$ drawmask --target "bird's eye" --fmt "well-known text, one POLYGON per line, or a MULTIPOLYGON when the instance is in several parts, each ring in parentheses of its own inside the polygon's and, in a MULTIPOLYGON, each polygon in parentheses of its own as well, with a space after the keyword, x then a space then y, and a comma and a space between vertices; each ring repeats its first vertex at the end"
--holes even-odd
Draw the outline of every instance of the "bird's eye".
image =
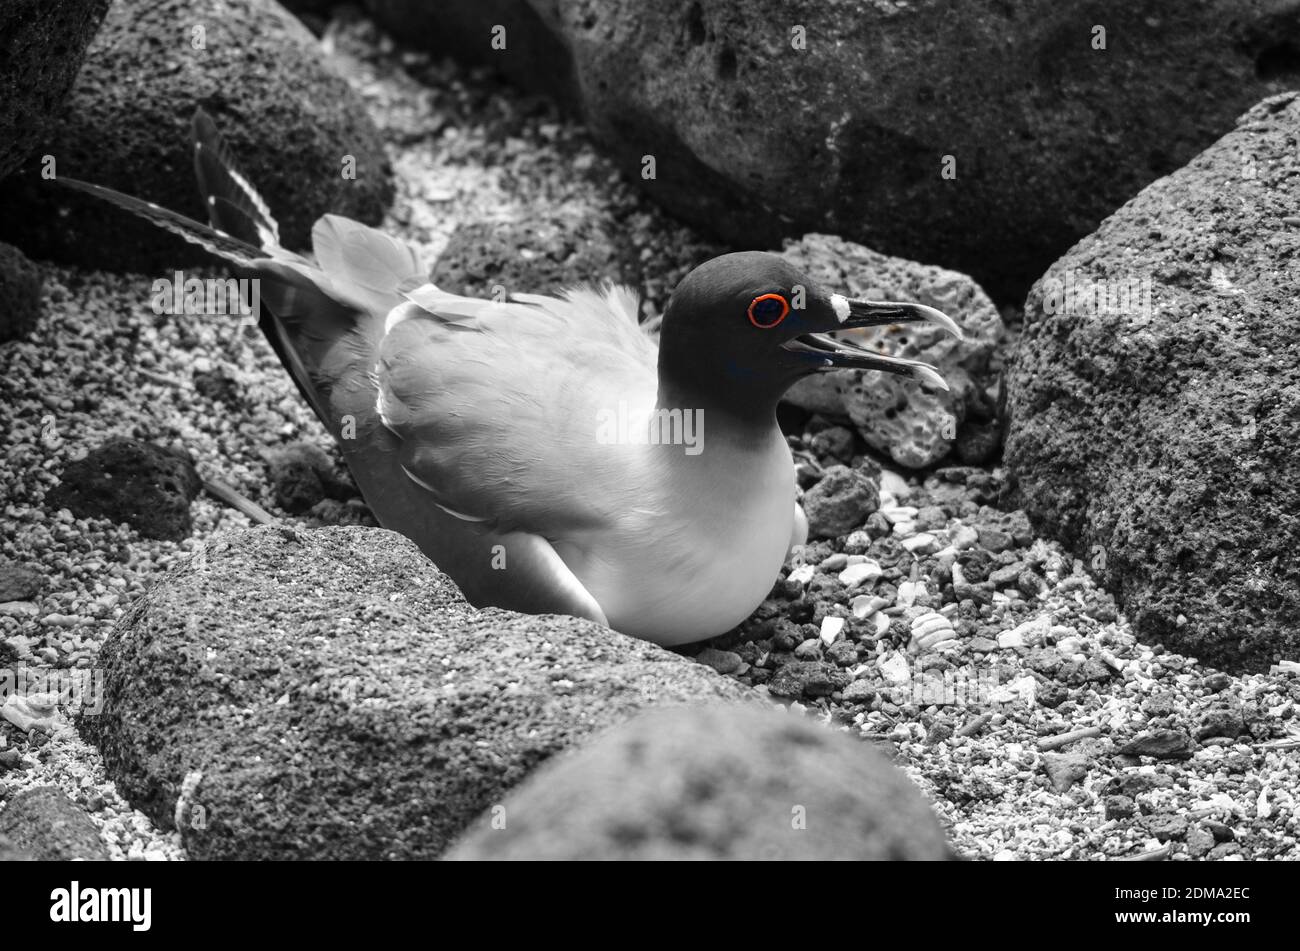
POLYGON ((764 329, 775 327, 786 317, 790 309, 788 302, 781 294, 769 293, 757 297, 752 300, 748 308, 748 316, 751 323, 756 327, 764 329))

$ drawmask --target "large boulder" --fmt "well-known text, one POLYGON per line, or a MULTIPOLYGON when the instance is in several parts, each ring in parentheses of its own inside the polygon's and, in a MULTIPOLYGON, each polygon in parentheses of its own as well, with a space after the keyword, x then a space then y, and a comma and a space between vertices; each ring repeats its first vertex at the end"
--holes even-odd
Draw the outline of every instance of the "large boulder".
POLYGON ((0 180, 12 172, 24 160, 43 135, 47 121, 57 113, 72 86, 87 47, 107 12, 111 0, 7 0, 0 4, 0 180))
POLYGON ((971 278, 946 269, 888 256, 834 236, 811 234, 788 244, 781 255, 827 288, 848 296, 887 300, 910 300, 933 306, 949 314, 964 329, 964 341, 931 324, 912 324, 857 332, 859 342, 888 354, 935 364, 950 388, 946 393, 891 374, 858 370, 840 370, 804 379, 792 388, 785 399, 809 411, 848 416, 871 447, 888 454, 900 465, 917 468, 933 465, 948 455, 970 415, 973 424, 985 420, 991 407, 984 395, 990 358, 1003 332, 1003 324, 991 300, 971 278))
POLYGON ((763 248, 811 230, 840 234, 892 255, 932 262, 972 275, 998 298, 1018 298, 1059 254, 1144 185, 1180 166, 1229 128, 1237 114, 1265 95, 1291 87, 1300 75, 1300 0, 1191 0, 1171 6, 1166 0, 996 0, 789 4, 781 0, 645 0, 597 3, 590 0, 474 0, 431 4, 418 0, 366 0, 377 19, 402 41, 442 49, 474 62, 494 64, 526 89, 569 89, 597 135, 649 194, 681 216, 741 246, 763 248), (493 48, 493 26, 505 27, 506 49, 493 48), (655 178, 641 177, 646 155, 656 158, 655 178), (956 179, 943 174, 950 155, 956 179))
POLYGON ((588 746, 554 761, 480 820, 449 859, 582 860, 780 859, 785 860, 934 860, 952 857, 943 830, 917 788, 880 753, 864 743, 792 712, 757 708, 722 707, 655 711, 615 728, 588 746))
POLYGON ((82 731, 101 747, 107 772, 130 802, 167 828, 177 827, 191 858, 433 858, 476 817, 551 755, 650 706, 745 697, 747 689, 684 657, 577 618, 475 610, 407 538, 385 530, 349 527, 304 531, 267 527, 225 535, 180 564, 131 608, 107 641, 100 662, 106 671, 103 711, 80 719, 82 731))
POLYGON ((1146 189, 1062 258, 1033 289, 1008 385, 1009 428, 1006 457, 1025 508, 1039 526, 1067 543, 1104 576, 1145 638, 1230 668, 1262 669, 1277 658, 1300 658, 1300 372, 1300 270, 1295 266, 1300 202, 1300 97, 1293 92, 1265 101, 1242 117, 1236 129, 1180 170, 1146 189))
POLYGON ((119 0, 108 14, 64 108, 57 113, 34 155, 0 192, 0 235, 35 255, 99 268, 166 271, 208 259, 203 251, 109 205, 61 187, 41 176, 41 156, 54 156, 57 174, 110 186, 206 222, 207 215, 196 186, 189 125, 197 106, 210 113, 245 173, 264 196, 280 224, 282 243, 291 248, 307 247, 311 226, 322 213, 333 212, 376 224, 392 198, 388 164, 381 138, 358 95, 324 60, 318 43, 298 20, 270 0, 119 0), (344 177, 346 156, 355 158, 355 178, 344 177))
POLYGON ((413 44, 482 67, 488 67, 522 83, 528 91, 550 95, 570 104, 576 98, 575 68, 562 36, 545 18, 550 14, 544 5, 518 0, 456 0, 431 4, 425 0, 363 0, 375 19, 401 42, 413 44))

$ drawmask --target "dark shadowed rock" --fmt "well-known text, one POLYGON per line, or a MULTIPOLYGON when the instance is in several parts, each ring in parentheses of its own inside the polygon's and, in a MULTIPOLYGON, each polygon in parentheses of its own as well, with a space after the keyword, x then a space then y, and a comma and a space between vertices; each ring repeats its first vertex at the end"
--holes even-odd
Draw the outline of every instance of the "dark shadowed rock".
POLYGON ((401 41, 457 58, 466 63, 489 68, 516 81, 525 81, 527 90, 572 103, 576 93, 572 64, 562 38, 546 23, 547 9, 519 0, 471 0, 431 3, 426 0, 364 0, 366 6, 379 23, 401 41))
POLYGON ((323 32, 330 19, 334 8, 345 4, 347 0, 282 0, 282 5, 302 21, 315 35, 320 36, 323 32))
MULTIPOLYGON (((56 157, 58 174, 110 186, 206 222, 207 215, 196 187, 190 142, 190 123, 196 106, 209 111, 243 169, 268 202, 281 227, 282 243, 293 249, 306 247, 312 223, 328 211, 375 224, 382 216, 392 193, 380 136, 358 96, 323 59, 318 44, 302 24, 272 0, 119 0, 108 14, 64 107, 56 113, 37 149, 56 157), (345 156, 355 157, 355 179, 344 178, 345 156)), ((29 160, 0 193, 0 234, 36 256, 111 269, 163 270, 207 260, 205 252, 117 209, 42 179, 35 160, 29 160)))
POLYGON ((1104 817, 1108 820, 1119 820, 1132 818, 1136 811, 1136 804, 1130 796, 1116 794, 1106 796, 1104 800, 1104 817))
POLYGON ((471 609, 451 582, 404 537, 382 529, 336 528, 288 533, 271 527, 224 535, 178 566, 135 604, 110 637, 100 658, 106 670, 104 712, 80 720, 81 731, 99 745, 109 774, 127 800, 167 828, 176 825, 192 858, 430 858, 543 760, 648 706, 743 697, 746 689, 687 658, 579 619, 471 609))
POLYGON ((1025 327, 1009 377, 1010 426, 1006 452, 1024 507, 1042 529, 1062 540, 1102 575, 1144 637, 1230 669, 1265 669, 1276 657, 1295 657, 1300 645, 1300 424, 1300 272, 1296 266, 1300 180, 1300 98, 1289 94, 1266 101, 1242 118, 1237 128, 1185 168, 1147 188, 1060 260, 1036 286, 1027 301, 1025 327))
POLYGON ((995 421, 972 421, 964 424, 958 435, 954 448, 957 456, 963 463, 971 465, 982 465, 990 463, 996 458, 1001 438, 1001 426, 995 421))
POLYGON ((12 796, 0 814, 0 856, 3 856, 3 842, 7 838, 12 849, 19 853, 28 853, 31 858, 44 861, 107 860, 109 856, 96 827, 85 811, 66 797, 61 790, 51 785, 26 789, 12 796))
POLYGON ((1196 729, 1196 736, 1199 741, 1214 737, 1223 737, 1234 739, 1248 731, 1247 724, 1240 710, 1232 708, 1216 708, 1206 712, 1199 718, 1196 729))
POLYGON ((0 343, 26 335, 34 329, 40 316, 43 279, 39 268, 16 248, 0 241, 0 343))
POLYGON ((81 65, 84 53, 109 8, 110 0, 7 0, 0 4, 0 180, 18 167, 40 140, 51 117, 57 113, 69 91, 81 65))
POLYGON ((714 707, 651 712, 610 731, 577 752, 555 760, 480 821, 448 857, 454 860, 550 859, 933 860, 952 857, 943 831, 920 792, 886 758, 862 741, 821 726, 800 715, 762 708, 714 707))
POLYGON ((1233 118, 1260 97, 1292 87, 1300 70, 1300 20, 1294 0, 1189 0, 1174 7, 1164 0, 998 0, 788 4, 780 0, 491 0, 427 3, 422 0, 366 0, 380 22, 401 40, 495 66, 527 90, 566 89, 628 175, 676 214, 742 245, 763 248, 808 231, 838 233, 889 254, 929 261, 971 274, 998 297, 1018 298, 1059 254, 1145 185, 1182 164, 1232 126, 1233 118), (506 49, 493 49, 492 26, 506 26, 506 49), (656 159, 655 178, 641 178, 646 155, 656 159), (943 174, 949 155, 957 178, 943 174))
POLYGON ((61 475, 61 482, 46 495, 45 506, 52 511, 67 507, 77 518, 104 518, 129 524, 145 537, 178 541, 189 536, 192 526, 189 505, 202 486, 191 461, 155 445, 116 436, 91 451, 85 458, 69 463, 61 475))
POLYGON ((773 675, 767 684, 771 696, 793 699, 824 697, 847 686, 852 679, 848 674, 835 669, 834 665, 813 661, 797 661, 784 664, 773 675))
POLYGON ((1159 759, 1188 759, 1193 755, 1195 748, 1192 740, 1186 733, 1175 730, 1156 730, 1142 733, 1121 747, 1117 753, 1126 756, 1148 756, 1159 759))
POLYGON ((327 500, 344 501, 359 494, 348 479, 343 476, 325 451, 314 443, 297 442, 266 450, 262 453, 277 502, 287 512, 301 514, 327 500))

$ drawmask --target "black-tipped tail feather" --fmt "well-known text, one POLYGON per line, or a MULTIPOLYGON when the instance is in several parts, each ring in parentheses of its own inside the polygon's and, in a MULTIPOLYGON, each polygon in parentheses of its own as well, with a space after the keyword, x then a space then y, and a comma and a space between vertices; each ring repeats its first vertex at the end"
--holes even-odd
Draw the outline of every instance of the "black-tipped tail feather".
POLYGON ((241 171, 211 118, 201 108, 196 110, 192 122, 192 139, 197 182, 213 226, 219 230, 237 237, 266 251, 280 247, 278 226, 266 203, 241 171))
POLYGON ((331 432, 338 426, 328 413, 333 389, 341 382, 363 378, 373 360, 374 337, 382 334, 384 316, 402 301, 396 287, 424 282, 417 256, 409 246, 367 226, 335 215, 322 216, 312 231, 316 262, 280 247, 277 225, 266 203, 239 170, 210 116, 198 109, 193 120, 195 171, 212 225, 203 224, 149 202, 104 187, 73 179, 59 178, 58 182, 120 207, 230 262, 243 276, 258 279, 261 330, 309 404, 331 432))
POLYGON ((235 265, 240 271, 259 279, 258 291, 261 307, 260 328, 280 361, 293 379, 300 393, 321 419, 326 423, 325 404, 287 333, 282 320, 302 320, 321 309, 320 302, 339 308, 313 281, 309 266, 296 256, 276 248, 278 260, 271 259, 265 251, 241 239, 157 205, 99 185, 61 176, 55 180, 63 185, 110 203, 198 246, 235 265))
POLYGON ((266 254, 259 247, 216 228, 206 225, 157 205, 108 188, 61 175, 55 181, 62 185, 106 201, 146 220, 157 226, 230 262, 242 267, 250 267, 259 259, 265 258, 266 254))

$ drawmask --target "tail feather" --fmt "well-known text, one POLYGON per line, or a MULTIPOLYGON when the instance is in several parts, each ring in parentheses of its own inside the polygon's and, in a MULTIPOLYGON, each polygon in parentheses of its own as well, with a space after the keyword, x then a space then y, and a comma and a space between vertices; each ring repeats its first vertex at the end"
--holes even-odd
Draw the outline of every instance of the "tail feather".
POLYGON ((193 115, 192 130, 196 178, 213 226, 268 251, 280 246, 278 225, 264 200, 241 172, 210 116, 200 108, 193 115))
POLYGON ((157 205, 108 188, 61 175, 56 180, 60 184, 104 200, 144 219, 159 227, 232 263, 242 267, 252 267, 257 260, 266 256, 259 247, 217 228, 211 227, 157 205))
POLYGON ((406 244, 359 223, 334 215, 323 216, 312 231, 316 261, 280 247, 277 225, 266 204, 237 167, 211 119, 200 109, 193 121, 195 171, 211 221, 211 226, 114 190, 63 176, 56 181, 122 208, 228 261, 243 275, 259 279, 260 328, 307 403, 331 432, 336 429, 338 413, 330 413, 331 395, 340 385, 347 394, 370 368, 376 336, 383 333, 383 317, 403 300, 397 288, 425 284, 414 251, 406 244))

